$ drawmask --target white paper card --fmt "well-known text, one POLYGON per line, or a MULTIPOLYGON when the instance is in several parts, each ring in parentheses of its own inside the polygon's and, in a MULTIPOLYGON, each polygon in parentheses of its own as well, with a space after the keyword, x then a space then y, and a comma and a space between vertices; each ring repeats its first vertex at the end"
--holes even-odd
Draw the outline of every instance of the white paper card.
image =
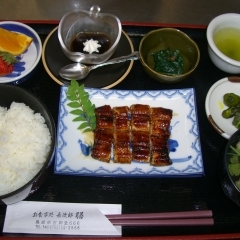
POLYGON ((121 236, 122 232, 120 227, 113 226, 109 220, 104 216, 107 214, 121 214, 121 204, 92 204, 70 203, 40 202, 23 201, 18 203, 6 206, 7 208, 4 225, 3 232, 8 233, 22 233, 45 234, 83 235, 91 235, 114 236, 121 236))

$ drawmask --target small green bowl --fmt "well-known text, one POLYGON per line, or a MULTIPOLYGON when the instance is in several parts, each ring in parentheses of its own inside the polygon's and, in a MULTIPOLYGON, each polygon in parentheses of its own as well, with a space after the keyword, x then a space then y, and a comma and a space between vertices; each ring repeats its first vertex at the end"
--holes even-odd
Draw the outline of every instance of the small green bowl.
POLYGON ((144 36, 141 40, 139 48, 140 60, 147 74, 152 78, 160 82, 167 83, 175 83, 180 81, 184 79, 190 75, 194 71, 198 64, 200 59, 200 52, 198 47, 196 43, 187 35, 181 31, 177 29, 171 28, 163 28, 151 31, 144 36), (179 50, 183 58, 184 62, 184 66, 183 73, 180 75, 169 76, 155 71, 154 68, 155 65, 153 56, 150 55, 153 53, 162 50, 166 49, 169 48, 172 50, 179 50))

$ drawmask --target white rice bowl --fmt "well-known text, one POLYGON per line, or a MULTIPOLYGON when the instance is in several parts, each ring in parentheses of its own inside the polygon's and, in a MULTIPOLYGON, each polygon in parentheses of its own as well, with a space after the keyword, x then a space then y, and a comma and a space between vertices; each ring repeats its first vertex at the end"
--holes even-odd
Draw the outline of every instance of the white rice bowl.
POLYGON ((51 135, 43 117, 42 117, 40 113, 36 113, 29 107, 22 103, 13 102, 9 109, 0 106, 0 195, 5 195, 20 188, 32 179, 40 170, 46 161, 50 150, 51 140, 51 135))

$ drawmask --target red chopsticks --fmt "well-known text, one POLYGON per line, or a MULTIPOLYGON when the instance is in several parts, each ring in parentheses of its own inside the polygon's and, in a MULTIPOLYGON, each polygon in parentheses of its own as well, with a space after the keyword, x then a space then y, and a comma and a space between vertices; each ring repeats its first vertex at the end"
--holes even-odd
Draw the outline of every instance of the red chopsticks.
POLYGON ((176 212, 154 213, 132 214, 125 214, 109 215, 105 215, 113 225, 126 226, 194 226, 213 225, 214 221, 212 217, 212 210, 197 210, 199 211, 176 212))

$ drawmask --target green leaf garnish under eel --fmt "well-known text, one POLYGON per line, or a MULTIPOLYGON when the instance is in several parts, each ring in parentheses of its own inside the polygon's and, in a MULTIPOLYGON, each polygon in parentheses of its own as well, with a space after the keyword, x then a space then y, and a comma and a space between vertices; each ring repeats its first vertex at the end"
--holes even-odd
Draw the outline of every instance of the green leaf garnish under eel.
POLYGON ((71 82, 69 86, 68 87, 67 93, 67 97, 70 102, 67 104, 69 107, 75 109, 69 112, 72 114, 77 116, 72 120, 76 122, 81 122, 78 128, 84 132, 89 132, 94 130, 96 126, 95 106, 95 105, 91 103, 88 92, 87 93, 84 89, 84 85, 79 85, 77 81, 75 80, 71 80, 71 82))

